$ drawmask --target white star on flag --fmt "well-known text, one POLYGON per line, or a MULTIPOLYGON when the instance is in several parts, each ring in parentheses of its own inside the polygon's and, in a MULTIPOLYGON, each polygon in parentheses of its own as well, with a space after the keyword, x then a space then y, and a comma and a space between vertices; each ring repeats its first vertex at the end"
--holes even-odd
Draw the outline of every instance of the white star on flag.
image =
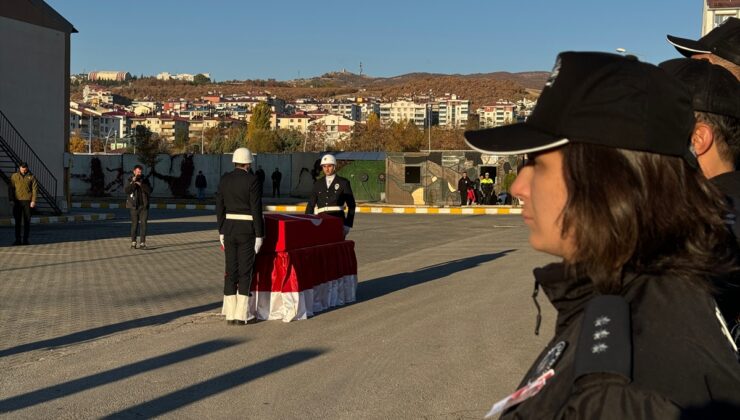
POLYGON ((593 326, 600 327, 607 325, 611 320, 606 316, 599 316, 601 317, 597 318, 593 326))
POLYGON ((593 354, 596 354, 605 352, 608 348, 609 347, 605 344, 602 343, 592 346, 592 350, 591 348, 593 354))
POLYGON ((609 336, 610 334, 611 333, 607 330, 603 329, 602 330, 596 331, 593 336, 593 339, 596 340, 600 340, 605 338, 609 336))

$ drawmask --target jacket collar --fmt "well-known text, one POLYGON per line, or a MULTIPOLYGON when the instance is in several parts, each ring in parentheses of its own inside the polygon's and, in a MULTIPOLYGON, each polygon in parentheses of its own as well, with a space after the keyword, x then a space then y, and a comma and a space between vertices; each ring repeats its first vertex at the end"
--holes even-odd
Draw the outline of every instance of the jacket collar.
POLYGON ((540 285, 551 303, 558 312, 556 331, 569 323, 570 318, 580 312, 586 303, 594 294, 593 284, 589 279, 584 277, 578 278, 566 272, 566 266, 562 263, 555 263, 535 269, 534 274, 536 282, 540 285))

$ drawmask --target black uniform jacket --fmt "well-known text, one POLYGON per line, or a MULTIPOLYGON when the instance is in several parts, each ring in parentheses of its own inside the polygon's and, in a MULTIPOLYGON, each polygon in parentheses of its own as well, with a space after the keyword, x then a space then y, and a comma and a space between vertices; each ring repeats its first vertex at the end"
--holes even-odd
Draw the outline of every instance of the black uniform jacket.
POLYGON ((311 195, 306 207, 305 214, 314 214, 315 208, 321 208, 331 206, 338 206, 343 208, 346 204, 348 210, 346 216, 344 211, 326 212, 327 214, 343 218, 345 226, 352 227, 354 218, 356 203, 351 188, 349 180, 340 176, 336 175, 331 185, 327 188, 325 178, 320 178, 315 181, 311 195))
POLYGON ((740 418, 740 367, 735 349, 716 311, 716 305, 708 293, 684 280, 674 278, 626 274, 621 295, 628 305, 627 316, 632 328, 625 328, 625 337, 607 337, 608 333, 591 338, 589 327, 598 323, 583 312, 587 302, 595 297, 590 280, 566 279, 562 264, 553 264, 536 270, 534 274, 558 313, 555 336, 537 359, 520 387, 539 375, 537 371, 552 368, 555 373, 538 394, 507 410, 501 419, 691 419, 740 418), (623 374, 593 371, 576 379, 576 365, 594 361, 597 354, 606 365, 626 355, 631 365, 623 374), (598 338, 611 345, 599 348, 578 338, 582 328, 588 332, 584 337, 589 340, 598 338), (560 356, 555 358, 551 349, 565 346, 560 356), (620 348, 618 340, 623 340, 622 354, 610 353, 620 348))
MULTIPOLYGON (((710 182, 718 188, 725 197, 730 208, 730 213, 725 216, 726 223, 733 234, 735 241, 735 251, 740 259, 740 172, 736 171, 718 175, 710 179, 710 182)), ((731 328, 736 325, 740 324, 740 276, 736 275, 730 278, 722 279, 718 279, 715 283, 715 297, 724 316, 731 328)), ((740 335, 735 338, 740 342, 740 335)))
POLYGON ((216 196, 216 211, 219 233, 224 235, 237 234, 253 234, 257 237, 264 237, 264 224, 262 210, 262 202, 259 183, 256 175, 238 168, 233 171, 222 176, 216 196), (227 213, 252 215, 253 221, 235 220, 226 218, 227 213))

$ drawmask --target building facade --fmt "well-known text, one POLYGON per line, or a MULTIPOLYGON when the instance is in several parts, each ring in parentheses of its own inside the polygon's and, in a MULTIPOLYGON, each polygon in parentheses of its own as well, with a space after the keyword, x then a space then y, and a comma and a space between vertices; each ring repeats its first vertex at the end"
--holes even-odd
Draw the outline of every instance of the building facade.
POLYGON ((709 32, 731 17, 740 18, 740 0, 705 0, 703 9, 702 30, 702 36, 709 32))

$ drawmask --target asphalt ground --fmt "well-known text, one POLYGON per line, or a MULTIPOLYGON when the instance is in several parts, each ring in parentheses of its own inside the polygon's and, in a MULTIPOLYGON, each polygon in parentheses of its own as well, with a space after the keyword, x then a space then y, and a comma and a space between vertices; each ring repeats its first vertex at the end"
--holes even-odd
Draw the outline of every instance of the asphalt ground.
POLYGON ((12 227, 0 228, 0 280, 0 415, 9 418, 138 418, 365 419, 416 418, 439 419, 481 418, 494 402, 512 392, 552 332, 555 314, 542 296, 544 320, 540 337, 534 335, 535 309, 532 300, 532 268, 554 260, 527 247, 527 230, 519 216, 358 215, 349 238, 355 241, 359 267, 358 302, 297 322, 266 321, 239 327, 227 326, 220 316, 223 264, 212 211, 152 210, 146 251, 130 250, 126 211, 114 211, 120 218, 112 221, 32 226, 30 247, 10 247, 12 227))

